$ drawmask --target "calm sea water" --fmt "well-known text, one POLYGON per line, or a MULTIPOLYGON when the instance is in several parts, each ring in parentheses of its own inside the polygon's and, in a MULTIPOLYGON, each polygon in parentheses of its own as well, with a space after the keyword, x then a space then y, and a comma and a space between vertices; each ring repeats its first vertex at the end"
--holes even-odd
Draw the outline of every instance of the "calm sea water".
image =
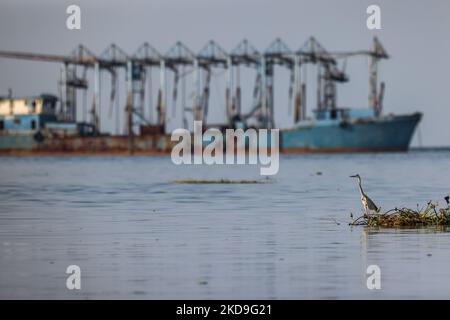
POLYGON ((428 200, 439 200, 442 205, 444 196, 450 193, 450 151, 428 152, 413 152, 402 154, 318 155, 286 156, 281 157, 279 174, 263 184, 243 185, 186 185, 173 183, 179 179, 262 179, 256 166, 174 166, 168 157, 82 157, 0 158, 0 298, 50 298, 101 299, 118 298, 141 299, 178 298, 182 299, 251 298, 339 298, 450 298, 450 233, 436 229, 406 230, 374 230, 348 226, 350 211, 357 215, 362 211, 356 184, 348 175, 360 173, 366 191, 383 210, 398 206, 425 205, 428 200), (81 267, 81 291, 66 289, 66 267, 75 264, 81 267), (381 269, 381 290, 368 290, 366 286, 366 267, 376 263, 381 269))

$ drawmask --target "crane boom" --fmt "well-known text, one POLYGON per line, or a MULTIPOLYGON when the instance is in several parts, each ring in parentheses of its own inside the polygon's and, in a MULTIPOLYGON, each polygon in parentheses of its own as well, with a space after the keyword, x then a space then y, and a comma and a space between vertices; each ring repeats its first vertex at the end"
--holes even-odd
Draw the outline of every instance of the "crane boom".
POLYGON ((93 65, 99 60, 94 57, 81 57, 83 58, 67 56, 50 54, 30 53, 21 52, 13 51, 0 51, 0 57, 14 59, 28 60, 35 61, 54 62, 67 63, 81 65, 93 65))

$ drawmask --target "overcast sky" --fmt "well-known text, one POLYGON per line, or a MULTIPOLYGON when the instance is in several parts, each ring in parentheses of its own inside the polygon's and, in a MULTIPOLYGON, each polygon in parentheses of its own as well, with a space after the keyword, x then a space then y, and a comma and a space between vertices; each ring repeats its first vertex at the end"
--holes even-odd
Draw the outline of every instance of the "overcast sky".
MULTIPOLYGON (((382 64, 380 78, 386 82, 385 112, 399 114, 421 111, 425 114, 420 129, 423 146, 450 145, 450 18, 450 1, 442 0, 423 1, 411 0, 382 1, 350 0, 316 0, 312 1, 288 0, 134 0, 123 1, 113 0, 80 1, 52 0, 2 0, 0 4, 0 50, 12 50, 60 54, 67 54, 81 42, 98 55, 113 41, 129 53, 133 53, 140 44, 147 41, 163 53, 179 39, 197 53, 209 39, 214 39, 226 49, 231 50, 243 38, 247 38, 260 50, 264 50, 275 37, 281 37, 295 51, 313 34, 328 50, 339 50, 368 49, 373 36, 377 35, 392 58, 382 64), (66 28, 66 7, 71 4, 78 4, 82 9, 81 30, 72 32, 66 28), (366 28, 366 7, 371 4, 378 4, 381 8, 382 30, 372 31, 366 28)), ((46 92, 58 94, 57 80, 59 75, 59 64, 0 59, 0 95, 6 95, 8 88, 12 88, 15 95, 31 95, 46 92)), ((338 104, 342 106, 367 107, 367 60, 357 59, 346 64, 351 78, 350 83, 339 86, 338 104)), ((276 80, 277 91, 276 120, 279 127, 289 126, 292 118, 288 116, 287 99, 287 72, 280 71, 276 80)), ((213 89, 216 98, 211 98, 212 122, 218 122, 223 115, 222 104, 223 79, 217 79, 213 89)), ((107 130, 113 122, 104 111, 101 116, 107 130)), ((175 113, 170 121, 169 126, 175 127, 179 125, 179 113, 175 113)), ((250 89, 251 71, 244 79, 250 89)), ((419 140, 416 132, 413 143, 417 145, 419 140)), ((109 80, 105 74, 101 79, 105 83, 109 80)), ((313 94, 311 85, 309 95, 313 94)))

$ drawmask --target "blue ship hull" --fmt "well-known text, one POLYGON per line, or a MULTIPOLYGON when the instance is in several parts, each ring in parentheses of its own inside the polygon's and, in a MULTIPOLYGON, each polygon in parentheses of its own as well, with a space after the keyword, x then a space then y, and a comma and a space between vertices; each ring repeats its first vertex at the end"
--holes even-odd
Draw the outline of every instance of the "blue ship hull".
MULTIPOLYGON (((280 151, 284 153, 368 152, 395 151, 407 151, 415 129, 422 116, 421 112, 409 115, 369 117, 352 117, 345 120, 341 119, 309 120, 299 122, 294 128, 280 130, 280 151)), ((125 136, 107 136, 85 137, 80 136, 64 137, 48 137, 40 141, 36 139, 35 130, 21 133, 0 133, 0 154, 62 154, 85 153, 90 154, 94 153, 107 154, 127 154, 129 150, 129 139, 125 136)), ((159 153, 170 153, 172 145, 169 135, 138 136, 134 137, 134 148, 136 153, 148 154, 159 153)))
POLYGON ((414 131, 422 116, 421 112, 416 114, 395 116, 391 115, 368 118, 354 118, 348 121, 336 120, 312 120, 299 122, 294 129, 284 130, 281 133, 280 147, 283 152, 301 153, 324 152, 370 152, 393 151, 404 151, 408 150, 414 131))

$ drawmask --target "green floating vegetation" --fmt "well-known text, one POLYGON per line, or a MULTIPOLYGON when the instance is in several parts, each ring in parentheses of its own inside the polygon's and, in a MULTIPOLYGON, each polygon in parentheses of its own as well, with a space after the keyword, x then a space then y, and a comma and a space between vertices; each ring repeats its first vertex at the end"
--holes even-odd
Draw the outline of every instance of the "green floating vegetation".
POLYGON ((266 183, 271 180, 231 180, 227 179, 209 180, 185 179, 187 180, 175 180, 174 183, 179 184, 257 184, 266 183))
POLYGON ((429 201, 426 206, 427 207, 415 210, 406 208, 395 208, 383 213, 377 213, 368 215, 364 215, 354 220, 349 225, 356 226, 379 227, 389 228, 414 227, 450 226, 450 206, 443 208, 439 208, 437 203, 429 201))

